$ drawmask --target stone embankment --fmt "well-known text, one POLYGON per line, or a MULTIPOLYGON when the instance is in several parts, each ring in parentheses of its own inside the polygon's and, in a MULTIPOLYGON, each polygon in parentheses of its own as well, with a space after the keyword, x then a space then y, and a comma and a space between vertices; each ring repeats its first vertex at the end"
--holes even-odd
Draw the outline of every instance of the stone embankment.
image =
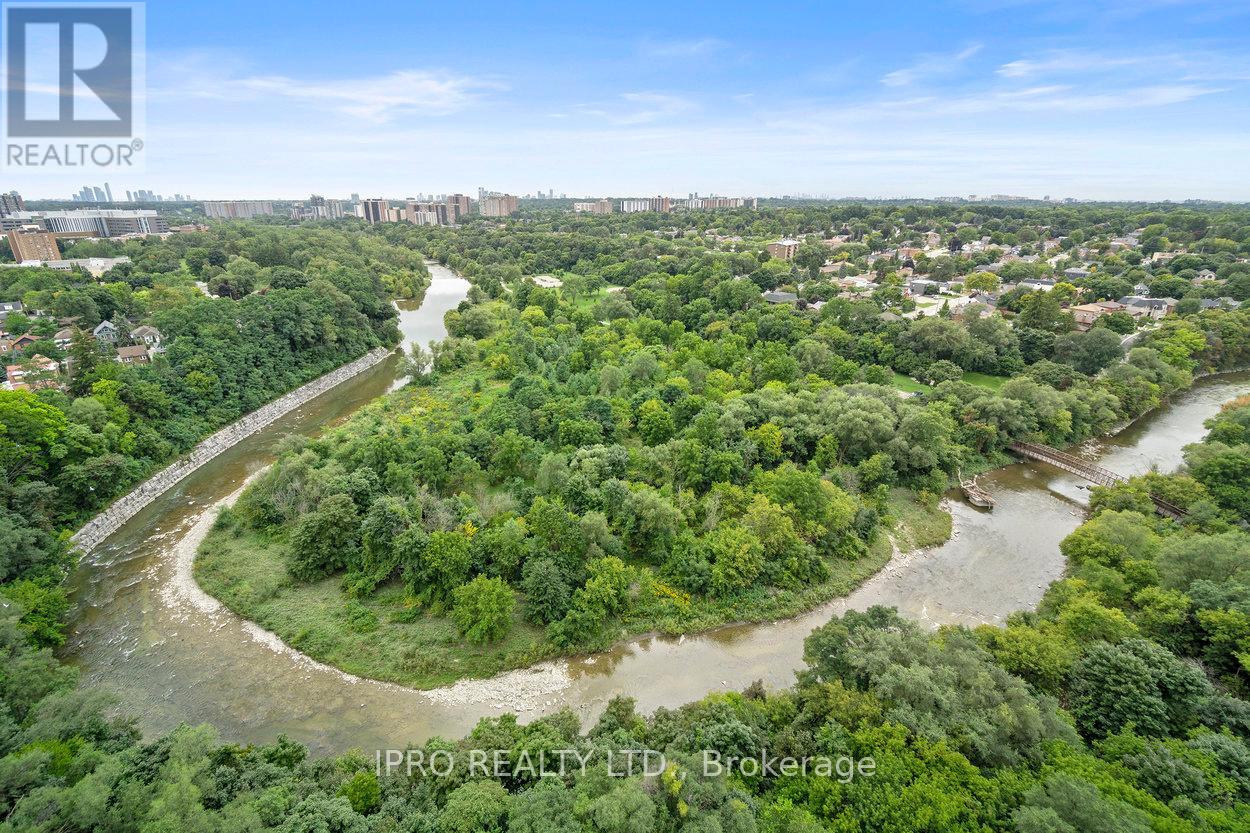
POLYGON ((373 367, 393 352, 386 348, 378 348, 357 359, 274 400, 206 438, 187 454, 146 480, 79 529, 71 538, 75 548, 84 553, 90 552, 153 501, 190 474, 236 444, 321 394, 373 367))

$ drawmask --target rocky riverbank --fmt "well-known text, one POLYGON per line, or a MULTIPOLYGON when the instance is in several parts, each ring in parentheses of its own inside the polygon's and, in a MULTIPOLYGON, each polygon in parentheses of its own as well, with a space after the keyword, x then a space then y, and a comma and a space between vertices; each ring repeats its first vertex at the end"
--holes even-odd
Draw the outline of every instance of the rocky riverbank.
POLYGON ((81 553, 90 552, 153 501, 187 476, 228 449, 314 398, 380 363, 393 352, 387 348, 379 348, 274 400, 206 438, 189 453, 146 480, 79 529, 70 540, 81 553))

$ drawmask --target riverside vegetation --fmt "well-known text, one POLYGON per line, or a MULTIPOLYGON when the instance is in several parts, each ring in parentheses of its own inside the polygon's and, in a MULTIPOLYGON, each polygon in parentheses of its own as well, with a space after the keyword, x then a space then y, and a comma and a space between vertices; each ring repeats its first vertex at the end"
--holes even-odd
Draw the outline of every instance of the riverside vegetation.
MULTIPOLYGON (((750 294, 736 275, 750 264, 696 241, 617 234, 616 218, 545 230, 561 221, 540 214, 509 224, 476 223, 458 231, 386 229, 385 236, 452 261, 479 284, 469 303, 447 321, 453 338, 415 366, 421 384, 379 403, 342 428, 308 444, 294 441, 253 494, 303 495, 320 523, 359 560, 384 501, 409 513, 394 535, 426 542, 401 553, 450 552, 475 575, 446 595, 402 560, 374 584, 358 560, 308 586, 303 567, 336 571, 335 562, 299 561, 297 527, 246 498, 216 536, 227 548, 257 541, 290 557, 290 587, 320 586, 354 616, 389 592, 410 618, 444 619, 451 643, 497 638, 498 609, 529 610, 524 567, 545 560, 585 572, 547 640, 577 607, 620 599, 598 639, 646 605, 648 587, 705 575, 704 596, 725 601, 786 593, 797 569, 829 570, 868 558, 890 505, 912 506, 903 486, 936 494, 955 465, 990 465, 1012 436, 1071 442, 1144 412, 1197 373, 1244 364, 1250 332, 1244 313, 1216 310, 1170 318, 1093 377, 1066 352, 1015 356, 1033 322, 1064 326, 1059 297, 1030 301, 992 353, 974 341, 976 319, 936 318, 940 325, 880 319, 882 307, 897 309, 887 272, 875 298, 832 302, 817 314, 760 305, 757 291, 777 276, 749 267, 750 294), (635 542, 650 534, 611 504, 577 503, 607 489, 622 500, 652 493, 693 566, 686 573, 635 542), (495 414, 505 414, 531 469, 500 478, 474 432, 495 414), (477 537, 520 531, 520 579, 478 560, 477 537), (899 400, 892 370, 918 376, 944 360, 965 371, 1015 378, 977 385, 943 366, 914 400, 899 400), (778 560, 749 520, 759 506, 787 534, 793 558, 778 560), (623 475, 592 480, 582 463, 615 446, 624 448, 623 475), (538 289, 519 279, 520 264, 566 277, 564 292, 538 289), (724 583, 733 563, 760 564, 750 584, 733 588, 724 583), (709 464, 731 448, 739 465, 723 480, 709 464), (676 464, 694 441, 704 445, 703 466, 676 464), (592 287, 610 268, 625 297, 592 287), (929 327, 955 341, 955 353, 921 337, 929 327), (595 418, 597 398, 607 399, 612 419, 595 418), (491 584, 488 594, 456 592, 474 582, 491 584)), ((1187 472, 1094 492, 1091 519, 1064 542, 1071 575, 1051 587, 1037 612, 1014 615, 1004 628, 945 628, 933 635, 881 608, 837 618, 808 637, 805 670, 790 690, 719 694, 644 718, 618 698, 588 732, 567 711, 521 727, 512 716, 485 720, 463 740, 431 739, 424 750, 659 749, 675 766, 657 778, 615 778, 601 768, 568 779, 489 778, 459 768, 450 778, 376 776, 371 756, 356 753, 316 760, 288 739, 264 747, 223 744, 210 727, 187 727, 144 741, 99 692, 81 688, 49 650, 63 626, 54 614, 37 617, 12 594, 0 613, 0 831, 597 831, 1099 831, 1238 831, 1250 827, 1250 625, 1250 498, 1250 407, 1237 402, 1211 422, 1207 441, 1186 450, 1187 472), (846 783, 816 775, 702 776, 697 756, 706 748, 730 755, 872 756, 876 774, 846 783), (1159 518, 1149 510, 1152 492, 1189 510, 1183 523, 1159 518)), ((1245 214, 1175 208, 835 207, 750 211, 716 218, 795 233, 794 217, 873 225, 877 246, 933 225, 996 223, 1013 236, 1046 222, 1101 236, 1154 221, 1173 230, 1170 245, 1196 249, 1209 234, 1235 247, 1201 257, 1223 273, 1250 244, 1245 214)), ((666 227, 671 218, 644 217, 627 222, 666 227)), ((20 469, 5 485, 41 480, 20 469)))
POLYGON ((1063 306, 1073 287, 1023 293, 1025 309, 1011 320, 973 305, 960 313, 907 319, 882 314, 893 279, 882 275, 881 298, 832 298, 818 310, 765 302, 760 291, 802 278, 802 265, 711 247, 703 240, 609 234, 637 221, 628 217, 595 221, 600 235, 543 227, 532 221, 415 231, 424 249, 462 268, 475 284, 469 298, 446 316, 448 339, 414 356, 413 383, 316 440, 292 439, 202 546, 195 573, 206 590, 310 656, 357 675, 422 687, 493 673, 555 655, 599 649, 631 633, 689 633, 732 621, 757 621, 795 614, 845 592, 881 567, 890 555, 888 528, 905 519, 899 540, 921 545, 945 540, 950 520, 927 518, 956 473, 994 466, 1012 441, 1028 438, 1063 446, 1107 431, 1188 385, 1194 371, 1242 365, 1249 350, 1246 312, 1219 310, 1171 318, 1123 357, 1119 335, 1104 327, 1078 334, 1063 306), (930 381, 915 398, 900 398, 894 375, 902 370, 930 381), (521 275, 534 270, 560 275, 560 286, 541 286, 521 275))
POLYGON ((144 743, 124 721, 103 717, 101 696, 73 687, 73 675, 25 641, 10 612, 3 613, 5 758, 0 759, 0 831, 252 831, 370 833, 389 831, 565 833, 897 831, 907 833, 1016 831, 1020 833, 1232 833, 1250 827, 1250 537, 1241 526, 1250 489, 1250 405, 1241 402, 1211 421, 1208 440, 1187 450, 1188 474, 1140 477, 1123 486, 1094 492, 1093 517, 1063 542, 1072 574, 1050 588, 1037 611, 1013 615, 1005 627, 948 627, 931 634, 883 607, 834 619, 807 637, 804 669, 791 689, 769 693, 759 686, 639 717, 628 698, 616 698, 587 732, 569 710, 520 726, 513 715, 482 720, 463 740, 432 739, 419 748, 426 761, 450 752, 459 763, 444 777, 421 771, 378 774, 373 756, 359 751, 317 760, 285 737, 266 747, 223 744, 209 726, 186 727, 144 743), (848 780, 795 772, 703 775, 705 749, 727 757, 872 758, 875 774, 848 780), (515 762, 571 749, 597 763, 565 777, 532 777, 515 762), (658 777, 606 768, 607 751, 661 750, 670 766, 658 777), (473 750, 496 751, 514 764, 507 776, 489 777, 465 765, 473 750), (1190 511, 1184 524, 1154 516, 1147 494, 1158 488, 1190 511))
POLYGON ((108 241, 73 243, 66 256, 129 255, 133 262, 115 267, 97 280, 82 271, 22 268, 0 269, 0 299, 21 301, 26 309, 43 315, 9 314, 4 326, 14 335, 30 333, 36 341, 5 358, 7 363, 21 365, 34 354, 65 362, 68 370, 41 379, 31 390, 0 391, 0 463, 5 475, 0 487, 0 592, 25 607, 24 625, 39 644, 60 644, 60 620, 66 608, 61 582, 72 561, 66 534, 149 474, 211 433, 280 395, 377 348, 400 340, 388 296, 420 294, 429 277, 421 257, 361 230, 297 229, 231 224, 210 231, 120 243, 108 241), (113 321, 125 344, 130 330, 140 323, 154 324, 162 335, 164 352, 143 364, 119 364, 90 334, 100 321, 113 321), (52 337, 65 324, 74 332, 69 346, 63 350, 52 337), (207 283, 211 298, 195 286, 197 280, 207 283))

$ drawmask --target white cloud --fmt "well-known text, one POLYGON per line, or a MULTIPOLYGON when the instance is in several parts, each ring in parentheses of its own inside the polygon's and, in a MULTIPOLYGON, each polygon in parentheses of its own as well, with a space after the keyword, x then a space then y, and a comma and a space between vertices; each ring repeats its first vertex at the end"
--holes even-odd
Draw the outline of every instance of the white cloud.
POLYGON ((854 106, 834 106, 821 113, 810 105, 780 115, 769 124, 775 130, 796 130, 805 122, 835 126, 851 123, 859 125, 910 123, 909 130, 921 131, 942 129, 947 120, 980 115, 992 118, 997 115, 1017 114, 1044 118, 1060 114, 1137 110, 1175 105, 1222 92, 1224 88, 1195 84, 1170 84, 1125 86, 1096 90, 1065 84, 1040 84, 1024 87, 986 89, 939 95, 925 95, 877 100, 854 106))
POLYGON ((890 87, 908 86, 920 80, 949 74, 970 58, 977 54, 982 48, 982 44, 971 44, 955 54, 927 54, 909 66, 889 72, 881 78, 881 83, 890 87))
POLYGON ((714 37, 703 37, 688 39, 644 40, 639 45, 638 50, 643 56, 660 59, 672 59, 700 57, 720 50, 728 45, 725 41, 714 37))
POLYGON ((671 94, 645 91, 624 93, 619 97, 625 106, 614 103, 606 105, 584 105, 577 108, 582 114, 599 117, 617 125, 627 126, 648 124, 695 109, 694 103, 689 99, 671 94))
MULTIPOLYGON (((181 82, 176 78, 166 87, 152 91, 153 97, 174 98, 190 97, 235 102, 288 100, 310 107, 334 112, 376 123, 383 123, 403 114, 444 115, 465 109, 486 92, 507 88, 494 80, 450 73, 409 69, 371 77, 327 79, 297 79, 282 75, 216 76, 188 70, 181 82)), ((180 69, 189 70, 203 66, 201 61, 180 69)))
POLYGON ((1007 78, 1025 78, 1055 74, 1084 73, 1107 70, 1139 65, 1155 59, 1142 56, 1109 56, 1088 52, 1062 51, 1048 54, 1044 57, 1018 60, 1003 64, 997 71, 998 75, 1007 78))
POLYGON ((244 78, 234 83, 241 89, 256 92, 266 97, 279 96, 330 109, 375 122, 384 122, 401 113, 445 114, 466 108, 484 89, 500 89, 498 84, 469 77, 414 70, 400 70, 381 77, 319 81, 302 81, 280 76, 244 78))
POLYGON ((1049 85, 1013 90, 1002 90, 981 95, 972 95, 951 99, 934 100, 936 112, 952 114, 992 113, 1001 111, 1049 112, 1095 112, 1158 107, 1176 104, 1223 91, 1221 89, 1188 84, 1174 84, 1130 87, 1096 92, 1083 91, 1064 85, 1049 85))
POLYGON ((1223 0, 1103 0, 1092 4, 1085 0, 962 0, 962 5, 974 13, 993 14, 1036 7, 1038 16, 1043 19, 1096 21, 1109 22, 1128 20, 1157 13, 1174 11, 1182 14, 1190 21, 1208 22, 1246 15, 1250 10, 1245 4, 1223 0))
POLYGON ((1056 50, 1002 64, 996 72, 999 77, 1011 79, 1031 79, 1049 76, 1080 75, 1086 84, 1096 77, 1112 76, 1169 81, 1221 80, 1225 81, 1250 80, 1250 60, 1243 56, 1215 51, 1206 46, 1196 45, 1191 49, 1170 52, 1157 49, 1143 49, 1134 54, 1105 54, 1091 51, 1071 50, 1056 50))

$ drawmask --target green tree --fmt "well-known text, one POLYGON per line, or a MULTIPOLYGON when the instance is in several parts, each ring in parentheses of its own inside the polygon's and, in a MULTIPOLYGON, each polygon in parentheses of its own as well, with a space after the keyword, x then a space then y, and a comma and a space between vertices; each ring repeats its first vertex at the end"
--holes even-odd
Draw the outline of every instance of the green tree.
POLYGON ((404 576, 409 592, 429 602, 440 603, 450 597, 453 591, 467 580, 472 566, 471 542, 465 532, 459 530, 449 531, 439 530, 430 534, 428 542, 421 553, 417 562, 404 576))
POLYGON ((804 658, 810 670, 803 676, 815 682, 841 681, 844 685, 874 694, 884 702, 886 718, 898 721, 929 740, 945 740, 975 763, 1001 767, 1042 759, 1044 743, 1054 739, 1075 740, 1074 732, 1056 715, 1056 702, 1031 692, 1024 682, 997 665, 967 631, 954 631, 936 637, 922 631, 916 624, 901 619, 895 611, 875 606, 864 613, 849 612, 814 631, 805 641, 804 658))
POLYGON ((1122 354, 1119 334, 1105 327, 1094 327, 1087 331, 1068 333, 1060 336, 1055 340, 1054 355, 1056 360, 1070 365, 1085 374, 1092 375, 1118 360, 1122 354))
POLYGON ((547 624, 563 618, 568 610, 571 598, 571 591, 559 566, 551 558, 537 557, 525 563, 522 573, 521 591, 525 594, 525 608, 528 619, 539 624, 547 624))
POLYGON ((1025 295, 1021 303, 1021 311, 1018 317, 1019 325, 1024 328, 1053 333, 1064 333, 1072 330, 1073 322, 1071 316, 1062 309, 1058 295, 1053 292, 1042 292, 1034 291, 1025 295))
POLYGON ((1025 795, 1024 804, 1012 814, 1016 829, 1021 833, 1147 833, 1153 829, 1147 814, 1122 801, 1104 797, 1096 787, 1084 779, 1063 773, 1052 775, 1025 795))
POLYGON ((512 798, 502 785, 492 780, 476 780, 463 784, 450 793, 439 815, 437 824, 440 833, 493 833, 504 830, 512 798))
POLYGON ((759 575, 764 565, 764 548, 762 543, 751 531, 735 524, 726 524, 715 529, 706 535, 706 542, 711 555, 711 578, 714 591, 719 595, 729 595, 751 586, 759 575))
POLYGON ((1198 669, 1180 660, 1159 645, 1143 639, 1131 639, 1119 645, 1095 644, 1073 666, 1070 683, 1071 710, 1082 733, 1091 738, 1102 738, 1131 724, 1142 735, 1163 736, 1182 732, 1192 726, 1199 701, 1212 692, 1210 684, 1198 669))
POLYGON ((638 428, 638 433, 648 445, 657 445, 666 441, 673 435, 674 426, 671 414, 661 401, 654 399, 649 399, 639 407, 638 428))
POLYGON ((593 801, 588 808, 588 815, 594 829, 600 833, 648 833, 656 829, 657 815, 655 803, 636 784, 627 782, 616 787, 593 801))
POLYGON ((301 517, 291 531, 289 569, 296 578, 308 581, 345 569, 358 552, 360 537, 360 523, 355 504, 347 494, 333 494, 322 500, 316 510, 301 517))
POLYGON ((377 776, 371 771, 358 771, 339 788, 339 794, 347 799, 355 812, 363 815, 367 815, 376 811, 381 803, 381 789, 377 776))
POLYGON ((510 629, 515 602, 514 592, 503 579, 479 575, 469 582, 453 590, 452 617, 461 633, 472 642, 479 643, 496 641, 506 635, 510 629))
POLYGON ((395 497, 384 495, 374 500, 365 515, 361 525, 362 537, 362 560, 361 569, 375 581, 383 581, 400 565, 394 545, 397 539, 411 523, 411 516, 403 502, 395 497))
POLYGON ((1096 320, 1095 327, 1104 327, 1120 335, 1128 335, 1136 330, 1137 322, 1131 315, 1122 311, 1116 311, 1102 316, 1096 320))

